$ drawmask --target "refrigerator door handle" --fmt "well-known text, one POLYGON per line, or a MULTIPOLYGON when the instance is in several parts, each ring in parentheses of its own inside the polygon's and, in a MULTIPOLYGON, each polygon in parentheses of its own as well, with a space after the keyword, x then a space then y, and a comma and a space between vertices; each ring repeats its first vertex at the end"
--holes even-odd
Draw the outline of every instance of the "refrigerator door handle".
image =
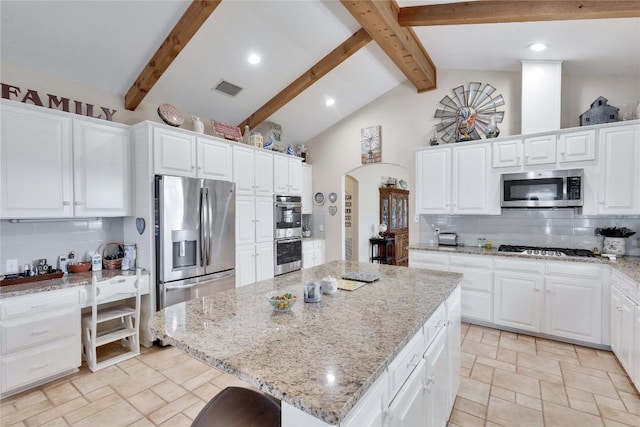
POLYGON ((205 189, 200 187, 200 202, 199 204, 200 216, 200 264, 203 268, 206 264, 205 262, 206 256, 205 247, 206 233, 205 235, 206 221, 206 211, 205 213, 206 202, 205 189))
POLYGON ((209 266, 211 261, 211 236, 212 232, 211 227, 212 227, 211 220, 211 201, 210 201, 208 189, 206 189, 205 198, 206 196, 206 231, 205 229, 206 241, 205 243, 206 247, 206 256, 205 258, 206 262, 205 266, 209 266))

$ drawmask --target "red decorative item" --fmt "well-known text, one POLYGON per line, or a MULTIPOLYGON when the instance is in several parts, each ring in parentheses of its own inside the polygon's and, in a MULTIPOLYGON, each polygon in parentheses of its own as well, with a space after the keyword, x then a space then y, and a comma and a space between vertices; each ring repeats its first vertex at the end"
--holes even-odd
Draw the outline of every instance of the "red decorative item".
POLYGON ((232 140, 237 142, 241 140, 242 136, 240 128, 227 123, 211 120, 213 130, 214 134, 221 136, 226 139, 232 140))

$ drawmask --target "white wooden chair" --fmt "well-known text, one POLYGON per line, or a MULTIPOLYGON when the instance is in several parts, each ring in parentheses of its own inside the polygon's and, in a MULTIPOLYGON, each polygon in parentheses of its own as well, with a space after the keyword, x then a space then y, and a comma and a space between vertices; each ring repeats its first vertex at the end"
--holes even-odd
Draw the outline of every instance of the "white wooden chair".
POLYGON ((140 354, 139 324, 140 318, 140 268, 134 276, 117 276, 107 280, 100 281, 93 275, 91 290, 91 312, 83 315, 82 322, 83 348, 83 357, 92 373, 99 370, 136 356, 140 354), (102 360, 98 362, 97 357, 97 348, 103 345, 119 341, 128 351, 102 360), (116 307, 106 304, 124 300, 135 297, 135 306, 131 307, 123 304, 116 307))

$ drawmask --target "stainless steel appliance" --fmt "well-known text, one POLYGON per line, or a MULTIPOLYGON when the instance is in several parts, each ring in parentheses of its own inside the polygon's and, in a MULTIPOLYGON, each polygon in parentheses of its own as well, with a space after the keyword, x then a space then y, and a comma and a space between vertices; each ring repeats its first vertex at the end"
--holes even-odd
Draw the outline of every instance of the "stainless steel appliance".
POLYGON ((441 232, 443 233, 438 233, 438 245, 451 246, 456 246, 457 244, 457 234, 455 233, 451 233, 441 232))
POLYGON ((583 207, 583 197, 584 189, 582 168, 573 170, 552 170, 505 174, 501 175, 501 207, 525 208, 530 207, 583 207))
POLYGON ((293 271, 300 270, 302 265, 302 229, 301 196, 274 195, 274 202, 274 274, 278 275, 293 271))
POLYGON ((500 245, 498 249, 499 252, 514 253, 525 255, 538 256, 561 257, 566 257, 570 256, 575 257, 595 257, 596 255, 589 250, 582 249, 560 248, 541 247, 512 245, 500 245))
POLYGON ((169 176, 156 176, 155 182, 156 210, 155 226, 158 309, 184 301, 208 295, 219 290, 230 289, 235 286, 235 184, 231 182, 169 176))

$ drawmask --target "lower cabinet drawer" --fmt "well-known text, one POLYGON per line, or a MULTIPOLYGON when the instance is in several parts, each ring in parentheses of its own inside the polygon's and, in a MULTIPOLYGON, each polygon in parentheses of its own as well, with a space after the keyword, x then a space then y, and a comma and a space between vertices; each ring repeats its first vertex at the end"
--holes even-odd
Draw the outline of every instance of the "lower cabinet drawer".
POLYGON ((447 320, 446 315, 447 315, 445 305, 444 303, 438 307, 438 308, 430 318, 425 324, 424 328, 425 342, 425 349, 431 345, 431 343, 436 336, 439 331, 445 326, 447 320))
POLYGON ((7 356, 3 356, 0 361, 1 389, 2 393, 31 384, 71 369, 77 368, 80 364, 81 349, 79 339, 75 337, 69 337, 61 340, 7 356))
POLYGON ((462 289, 462 296, 461 313, 462 317, 490 322, 492 321, 492 305, 493 299, 491 293, 462 289))
POLYGON ((31 346, 80 333, 79 328, 79 320, 80 316, 79 309, 71 307, 69 309, 43 313, 39 315, 32 316, 3 321, 0 325, 0 348, 3 355, 7 353, 31 346))
POLYGON ((422 327, 389 365, 388 369, 389 377, 389 396, 394 396, 406 380, 422 359, 423 353, 426 347, 423 334, 422 327))

